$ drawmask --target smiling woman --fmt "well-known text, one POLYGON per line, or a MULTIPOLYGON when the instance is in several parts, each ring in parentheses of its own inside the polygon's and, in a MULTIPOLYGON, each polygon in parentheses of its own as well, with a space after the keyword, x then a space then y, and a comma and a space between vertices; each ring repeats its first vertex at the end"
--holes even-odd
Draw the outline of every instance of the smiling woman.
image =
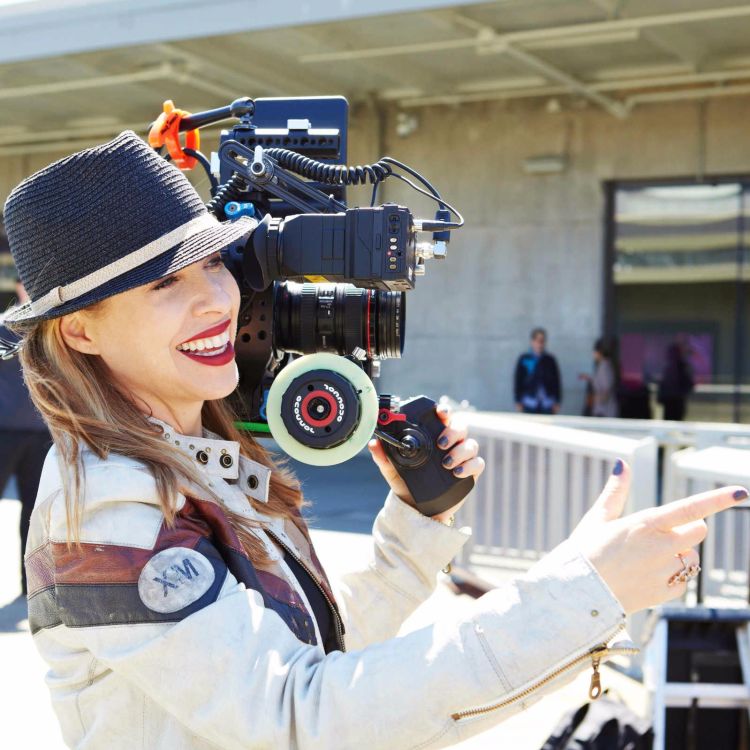
MULTIPOLYGON (((22 335, 21 360, 30 394, 55 438, 41 478, 26 551, 29 621, 36 644, 49 665, 47 685, 69 747, 204 750, 211 748, 367 748, 373 750, 446 747, 488 728, 591 665, 593 695, 600 693, 598 664, 610 655, 633 648, 608 644, 623 627, 626 613, 679 596, 699 566, 694 546, 706 535, 703 517, 748 497, 744 488, 727 488, 636 516, 620 518, 628 494, 630 469, 619 461, 604 491, 572 536, 520 580, 484 595, 459 617, 447 614, 434 624, 398 639, 400 625, 434 590, 438 574, 464 544, 469 530, 450 528, 450 516, 427 518, 417 511, 408 489, 376 441, 370 450, 391 490, 376 520, 369 563, 331 583, 317 560, 303 517, 300 487, 248 434, 238 432, 227 399, 238 383, 233 354, 240 300, 237 286, 218 253, 254 229, 252 219, 221 225, 207 210, 185 177, 128 131, 112 141, 56 162, 17 186, 4 206, 9 245, 31 300, 8 313, 6 323, 22 335)), ((479 477, 484 467, 476 442, 443 411, 437 445, 445 454, 443 468, 463 477, 479 477)))
POLYGON ((232 344, 236 333, 240 296, 236 282, 223 263, 219 253, 213 253, 205 259, 187 266, 156 283, 142 285, 103 300, 95 306, 63 316, 60 323, 61 336, 69 347, 87 355, 98 355, 120 387, 154 416, 166 422, 179 424, 183 432, 194 433, 200 430, 200 412, 203 401, 221 399, 236 388, 238 376, 232 344))

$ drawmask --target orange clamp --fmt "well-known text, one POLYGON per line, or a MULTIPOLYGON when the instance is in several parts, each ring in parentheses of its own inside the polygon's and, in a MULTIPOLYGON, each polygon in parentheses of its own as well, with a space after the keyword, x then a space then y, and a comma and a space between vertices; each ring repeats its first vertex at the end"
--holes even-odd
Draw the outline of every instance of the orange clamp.
POLYGON ((198 130, 190 130, 185 133, 185 144, 181 146, 179 128, 182 117, 191 116, 189 112, 175 108, 173 100, 166 100, 163 105, 163 111, 152 125, 148 136, 149 144, 154 148, 159 148, 166 145, 173 163, 182 170, 188 170, 193 168, 197 162, 196 158, 186 155, 183 148, 189 148, 197 151, 200 147, 200 135, 198 130))

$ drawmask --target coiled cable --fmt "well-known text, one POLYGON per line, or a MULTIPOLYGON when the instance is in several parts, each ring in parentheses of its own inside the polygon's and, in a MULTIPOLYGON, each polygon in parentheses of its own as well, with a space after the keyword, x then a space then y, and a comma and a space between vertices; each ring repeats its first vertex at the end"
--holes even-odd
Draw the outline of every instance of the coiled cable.
POLYGON ((224 212, 224 208, 230 201, 242 201, 247 185, 245 180, 239 173, 235 172, 228 181, 219 187, 214 196, 206 205, 206 208, 221 220, 225 220, 224 212))
POLYGON ((350 166, 324 163, 290 150, 281 148, 268 148, 264 152, 276 161, 282 168, 286 168, 299 175, 323 184, 350 186, 363 185, 368 183, 375 185, 381 182, 393 173, 392 167, 383 159, 372 165, 356 166, 350 166))

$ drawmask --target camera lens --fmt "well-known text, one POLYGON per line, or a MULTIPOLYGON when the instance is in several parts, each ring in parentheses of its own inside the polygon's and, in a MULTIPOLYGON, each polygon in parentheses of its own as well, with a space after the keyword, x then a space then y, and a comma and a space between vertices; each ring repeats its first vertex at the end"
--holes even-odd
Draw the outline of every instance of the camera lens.
POLYGON ((274 344, 276 349, 303 354, 326 352, 348 355, 361 348, 372 359, 400 358, 404 345, 405 301, 403 292, 362 289, 349 284, 329 284, 284 282, 276 285, 274 303, 274 344))

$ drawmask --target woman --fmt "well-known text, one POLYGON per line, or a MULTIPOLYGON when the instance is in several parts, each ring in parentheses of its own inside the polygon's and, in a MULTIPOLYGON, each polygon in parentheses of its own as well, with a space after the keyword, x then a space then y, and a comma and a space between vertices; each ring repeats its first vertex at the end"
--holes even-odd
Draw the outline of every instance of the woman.
POLYGON ((607 342, 600 338, 595 342, 593 351, 594 369, 593 376, 583 373, 579 374, 579 378, 586 381, 588 385, 587 395, 590 394, 590 416, 599 417, 617 417, 619 412, 617 397, 617 374, 612 359, 612 352, 607 342))
POLYGON ((669 345, 666 355, 666 362, 658 388, 658 402, 663 405, 663 420, 683 421, 685 417, 687 400, 695 385, 692 368, 688 359, 685 355, 685 346, 680 342, 674 342, 669 345))
MULTIPOLYGON (((684 593, 684 581, 698 569, 694 547, 706 534, 702 518, 748 495, 732 487, 621 520, 630 471, 619 461, 605 491, 571 538, 518 582, 485 595, 462 617, 451 616, 402 638, 394 637, 401 623, 433 590, 437 573, 465 543, 465 532, 447 526, 451 511, 434 520, 417 513, 407 490, 376 443, 370 449, 392 491, 376 521, 371 564, 330 585, 315 556, 301 513, 300 488, 251 438, 236 431, 224 399, 237 385, 232 352, 239 302, 237 286, 216 252, 252 227, 214 222, 185 178, 127 131, 111 141, 51 165, 19 185, 6 202, 5 217, 11 250, 32 301, 9 314, 8 322, 23 335, 22 364, 32 396, 56 440, 45 465, 26 552, 30 623, 38 648, 49 665, 48 683, 66 743, 73 748, 436 748, 451 745, 491 726, 608 654, 603 645, 623 627, 625 614, 684 593)), ((479 476, 483 464, 466 432, 449 422, 438 441, 456 475, 479 476)))

